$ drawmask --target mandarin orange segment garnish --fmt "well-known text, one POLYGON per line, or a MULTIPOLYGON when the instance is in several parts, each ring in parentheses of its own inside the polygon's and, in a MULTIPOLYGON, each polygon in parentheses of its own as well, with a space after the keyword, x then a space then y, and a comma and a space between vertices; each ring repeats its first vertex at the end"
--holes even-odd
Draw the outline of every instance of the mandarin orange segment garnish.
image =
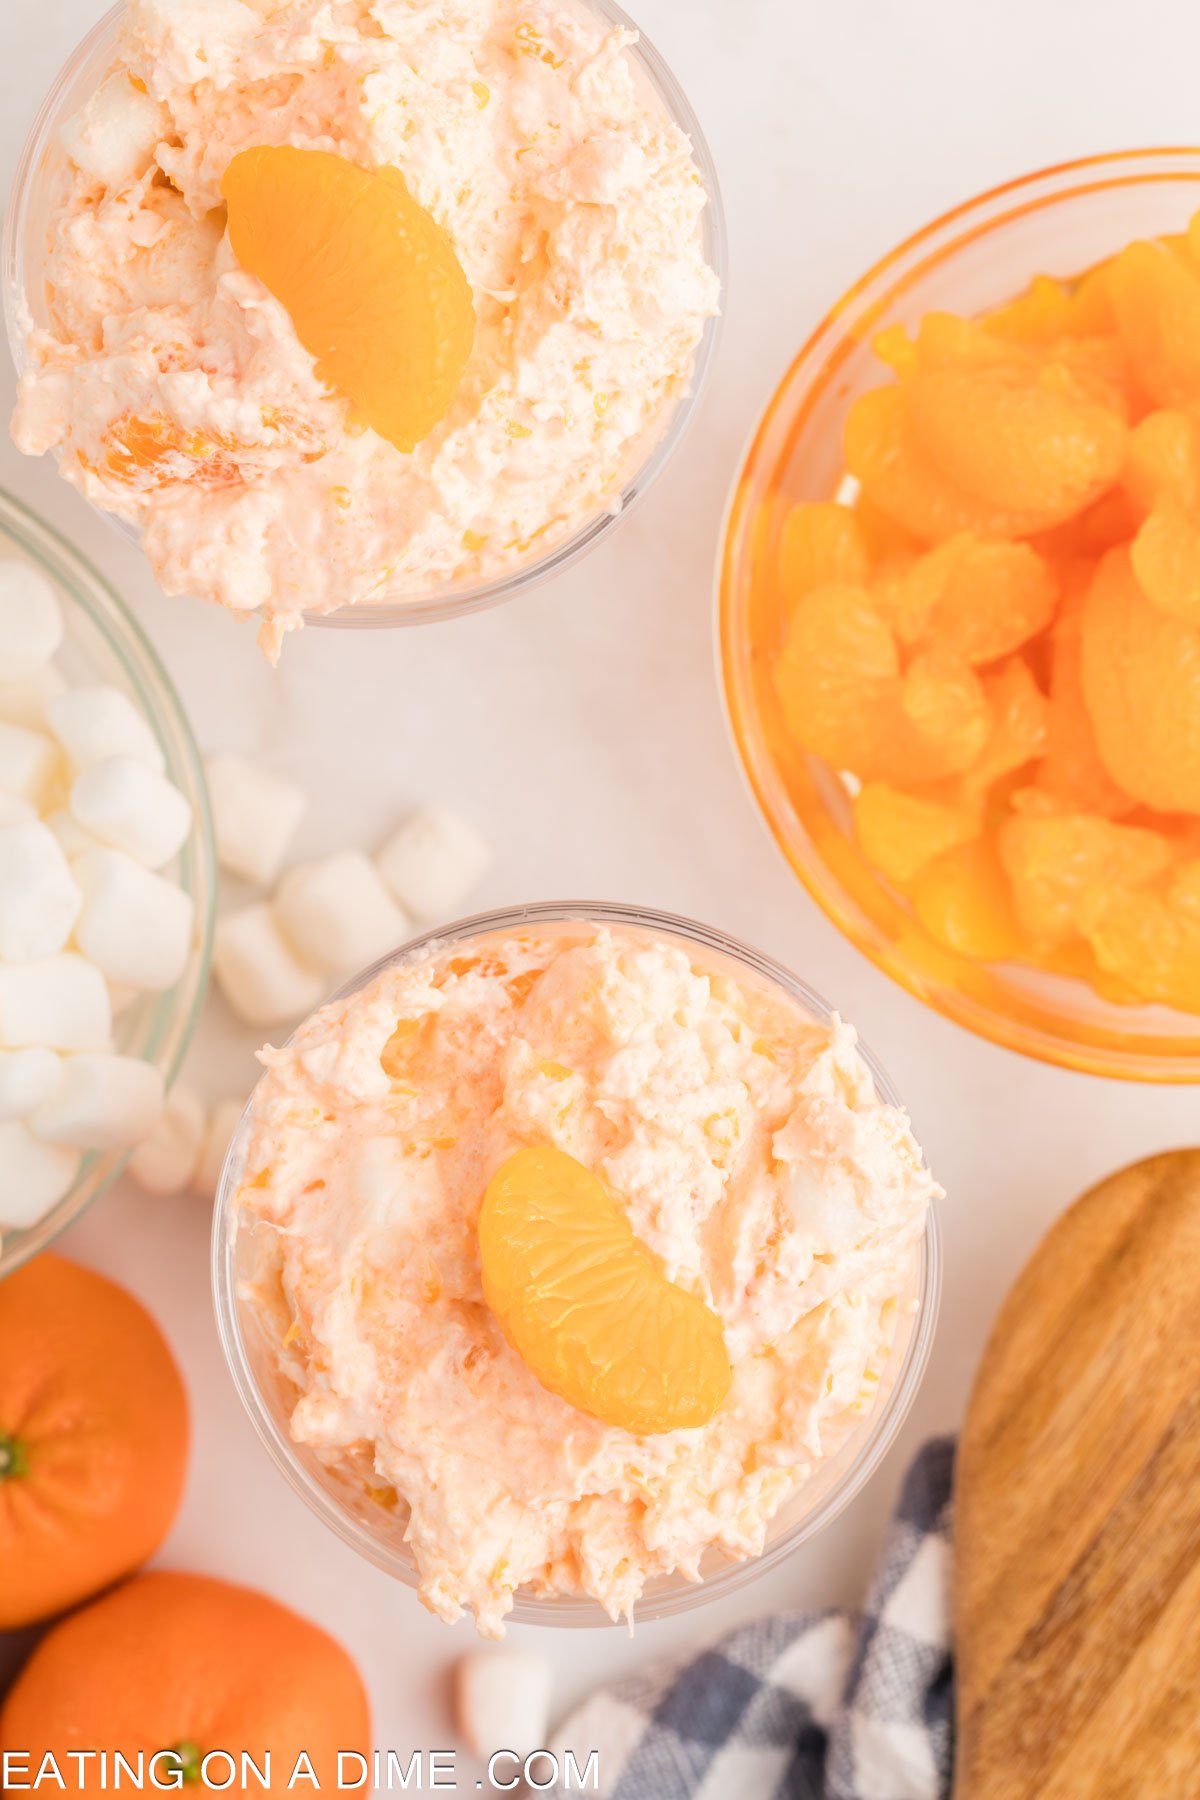
POLYGON ((639 1436, 703 1426, 715 1415, 729 1391, 731 1371, 720 1319, 701 1299, 669 1281, 652 1252, 636 1238, 626 1216, 597 1176, 563 1151, 544 1146, 518 1151, 501 1166, 489 1183, 478 1222, 484 1296, 510 1344, 543 1386, 582 1413, 639 1436))
POLYGON ((886 378, 849 407, 840 498, 780 506, 768 578, 776 613, 759 597, 755 608, 783 731, 846 779, 861 856, 901 894, 938 947, 981 961, 1016 960, 1083 980, 1116 1003, 1156 1002, 1200 1012, 1200 924, 1195 886, 1200 813, 1200 214, 1182 237, 1132 245, 1075 282, 1044 279, 980 319, 930 312, 915 329, 889 324, 873 344, 886 378))
POLYGON ((249 149, 232 158, 222 181, 231 247, 243 269, 258 277, 289 314, 300 341, 316 360, 319 377, 351 403, 356 414, 400 451, 410 452, 445 418, 454 402, 474 340, 475 316, 471 289, 448 235, 428 211, 417 203, 397 168, 366 170, 334 153, 280 146, 249 149))

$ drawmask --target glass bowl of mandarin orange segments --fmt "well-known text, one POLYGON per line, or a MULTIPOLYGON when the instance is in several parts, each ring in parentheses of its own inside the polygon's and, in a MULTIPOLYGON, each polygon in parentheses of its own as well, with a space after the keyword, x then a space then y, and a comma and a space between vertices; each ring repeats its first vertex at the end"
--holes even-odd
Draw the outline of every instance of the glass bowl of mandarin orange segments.
MULTIPOLYGON (((278 1348, 242 1292, 254 1265, 253 1227, 238 1231, 233 1202, 244 1175, 253 1119, 253 1095, 227 1153, 216 1205, 212 1246, 214 1303, 221 1342, 240 1398, 276 1468, 318 1517, 359 1554, 412 1589, 418 1586, 416 1566, 395 1508, 384 1505, 366 1476, 361 1482, 325 1465, 309 1447, 292 1442, 287 1423, 298 1395, 277 1368, 278 1348)), ((941 1287, 941 1250, 937 1219, 931 1205, 923 1237, 913 1254, 889 1357, 870 1403, 850 1430, 780 1510, 768 1528, 765 1548, 758 1557, 735 1563, 712 1551, 702 1562, 699 1582, 677 1576, 651 1581, 635 1610, 638 1622, 673 1616, 733 1592, 770 1570, 834 1520, 872 1477, 899 1432, 918 1391, 932 1346, 941 1287)), ((676 916, 603 902, 536 903, 477 916, 417 938, 349 983, 335 999, 357 993, 388 967, 451 948, 478 948, 481 940, 578 921, 633 929, 703 954, 706 966, 726 966, 738 980, 786 995, 809 1017, 824 1024, 833 1017, 827 1002, 778 962, 719 931, 676 916)), ((520 1590, 509 1618, 516 1623, 595 1628, 613 1622, 594 1599, 520 1590)), ((857 1045, 882 1103, 902 1105, 884 1069, 861 1039, 857 1045)))
MULTIPOLYGON (((430 623, 481 611, 511 599, 562 571, 596 547, 630 513, 669 463, 693 417, 712 366, 721 327, 720 313, 707 320, 686 388, 631 453, 629 470, 619 495, 541 553, 531 547, 525 560, 491 580, 443 582, 431 591, 385 592, 368 602, 329 613, 306 613, 305 624, 337 629, 375 628, 430 623)), ((56 169, 61 167, 61 131, 112 69, 125 4, 120 0, 80 43, 49 89, 25 141, 6 209, 0 253, 8 343, 19 374, 24 366, 26 326, 43 322, 46 308, 37 277, 51 207, 56 169)), ((716 167, 697 116, 664 58, 615 0, 583 0, 587 9, 611 26, 639 33, 629 48, 637 83, 648 107, 660 111, 687 135, 706 198, 699 223, 704 255, 724 291, 727 274, 727 234, 716 167)), ((135 526, 102 509, 96 510, 125 537, 138 542, 135 526)))
POLYGON ((1097 157, 1052 168, 996 189, 946 214, 888 255, 830 310, 789 369, 754 433, 730 501, 718 581, 718 632, 728 719, 752 794, 789 865, 839 928, 884 971, 939 1012, 988 1039, 1047 1062, 1102 1075, 1160 1082, 1200 1081, 1200 149, 1163 149, 1097 157))
MULTIPOLYGON (((54 664, 71 685, 105 684, 126 694, 147 721, 163 753, 165 774, 190 803, 194 828, 166 872, 194 902, 195 931, 187 965, 175 985, 164 993, 142 995, 115 1009, 113 1044, 121 1054, 146 1060, 162 1070, 168 1086, 177 1074, 199 1019, 207 987, 215 909, 217 872, 208 798, 200 755, 181 703, 159 659, 134 618, 94 569, 48 526, 9 495, 0 490, 0 559, 25 559, 50 580, 62 608, 66 636, 54 664)), ((125 1151, 86 1154, 71 1189, 38 1222, 25 1228, 5 1230, 0 1219, 0 1279, 46 1248, 112 1184, 126 1163, 125 1151)), ((14 717, 12 707, 12 692, 0 697, 0 718, 14 717)))

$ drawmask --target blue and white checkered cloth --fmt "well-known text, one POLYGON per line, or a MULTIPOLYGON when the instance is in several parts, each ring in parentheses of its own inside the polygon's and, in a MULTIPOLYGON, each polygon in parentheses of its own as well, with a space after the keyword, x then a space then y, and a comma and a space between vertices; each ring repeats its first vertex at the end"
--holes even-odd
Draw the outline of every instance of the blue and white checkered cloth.
POLYGON ((682 1665, 635 1677, 591 1698, 556 1733, 555 1750, 598 1754, 603 1800, 948 1800, 953 1754, 953 1685, 950 1638, 950 1506, 954 1448, 952 1440, 935 1440, 924 1448, 908 1474, 877 1575, 862 1613, 835 1611, 774 1616, 737 1631, 682 1665))

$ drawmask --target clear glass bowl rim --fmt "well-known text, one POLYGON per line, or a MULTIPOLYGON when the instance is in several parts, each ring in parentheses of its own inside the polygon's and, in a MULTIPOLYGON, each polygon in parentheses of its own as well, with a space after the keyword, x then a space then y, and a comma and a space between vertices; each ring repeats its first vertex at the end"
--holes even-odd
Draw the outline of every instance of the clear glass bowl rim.
POLYGON ((777 381, 738 458, 726 508, 714 581, 714 643, 718 685, 728 734, 744 784, 762 824, 788 867, 843 935, 880 970, 930 1008, 983 1039, 1050 1065, 1104 1077, 1163 1084, 1200 1083, 1200 1024, 1194 1037, 1149 1039, 1132 1050, 1119 1032, 1067 1022, 1057 1032, 1010 1017, 917 971, 867 923, 802 827, 792 823, 778 797, 770 757, 753 723, 754 708, 739 640, 742 577, 752 513, 761 496, 763 473, 779 465, 804 432, 811 409, 837 379, 843 353, 884 314, 890 304, 961 249, 1027 215, 1110 189, 1166 182, 1200 185, 1200 146, 1164 145, 1101 153, 1059 162, 998 184, 950 208, 886 252, 828 310, 777 381))
MULTIPOLYGON (((149 638, 111 586, 68 541, 23 503, 0 488, 0 530, 47 570, 103 638, 124 670, 153 729, 168 756, 168 774, 185 777, 196 821, 184 861, 185 877, 194 865, 194 878, 184 885, 197 907, 197 950, 181 983, 158 1000, 147 1046, 153 1060, 168 1042, 169 1053, 161 1063, 168 1088, 177 1075, 201 1014, 207 990, 216 914, 217 869, 212 820, 202 758, 177 691, 149 638)), ((0 1279, 46 1249, 120 1177, 129 1157, 103 1158, 89 1177, 90 1158, 72 1192, 38 1224, 25 1230, 5 1232, 0 1243, 0 1279)))
MULTIPOLYGON (((862 1439, 840 1481, 816 1509, 768 1544, 759 1558, 732 1564, 697 1585, 676 1577, 636 1609, 636 1620, 648 1622, 673 1616, 727 1595, 759 1578, 833 1521, 863 1488, 894 1441, 914 1401, 930 1356, 940 1299, 942 1256, 936 1209, 931 1205, 919 1253, 916 1309, 895 1381, 882 1403, 864 1421, 862 1439)), ((268 1454, 295 1492, 349 1547, 410 1588, 418 1584, 411 1564, 371 1536, 300 1462, 289 1439, 265 1403, 252 1374, 240 1329, 234 1265, 235 1231, 230 1229, 232 1191, 253 1104, 252 1094, 226 1157, 218 1190, 212 1237, 212 1284, 218 1333, 236 1390, 268 1454)), ((418 958, 431 949, 525 926, 579 921, 628 927, 672 936, 721 955, 780 987, 821 1021, 832 1017, 828 1003, 782 964, 721 931, 677 915, 609 902, 539 902, 480 914, 421 934, 347 983, 328 1005, 358 992, 389 967, 418 958)), ((536 1597, 521 1591, 509 1616, 513 1623, 595 1628, 613 1625, 597 1602, 585 1597, 536 1597)), ((901 1103, 885 1070, 861 1039, 858 1047, 884 1101, 898 1107, 901 1103)))
MULTIPOLYGON (((639 468, 630 475, 614 508, 595 515, 543 557, 498 578, 448 591, 346 607, 335 613, 304 613, 305 625, 337 630, 376 629, 440 622, 490 609, 559 574, 595 547, 635 508, 670 462, 694 416, 710 376, 723 323, 723 307, 707 322, 696 352, 691 379, 639 468)), ((23 144, 10 192, 0 243, 0 272, 10 353, 19 374, 24 366, 24 338, 19 317, 26 288, 25 246, 32 179, 60 124, 63 95, 87 61, 114 43, 126 0, 118 0, 80 42, 49 88, 23 144)), ((707 199, 702 216, 704 254, 719 279, 723 301, 728 282, 728 237, 717 168, 697 115, 664 58, 615 0, 578 0, 613 25, 639 34, 629 50, 673 121, 688 135, 707 199)), ((93 508, 125 538, 141 545, 134 527, 99 508, 93 508)))

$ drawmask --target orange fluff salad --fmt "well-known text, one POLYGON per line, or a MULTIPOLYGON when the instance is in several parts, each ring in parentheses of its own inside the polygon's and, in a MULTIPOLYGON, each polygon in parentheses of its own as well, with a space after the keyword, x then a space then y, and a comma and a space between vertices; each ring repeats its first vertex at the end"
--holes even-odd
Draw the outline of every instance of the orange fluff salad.
POLYGON ((893 1352, 913 1330, 914 1282, 933 1184, 902 1111, 884 1101, 847 1025, 811 1016, 790 993, 713 951, 649 928, 566 920, 427 945, 315 1015, 284 1050, 266 1051, 239 1181, 228 1202, 239 1238, 240 1304, 264 1336, 286 1397, 288 1435, 339 1484, 365 1493, 382 1538, 402 1533, 426 1607, 448 1622, 471 1610, 485 1634, 499 1635, 517 1593, 593 1596, 614 1618, 630 1616, 649 1585, 666 1577, 698 1580, 718 1560, 756 1557, 776 1516, 883 1405, 894 1387, 893 1352))
POLYGON ((1026 964, 1082 979, 1107 1000, 1200 1012, 1200 216, 1184 237, 1133 243, 1074 283, 1040 279, 1011 303, 978 319, 931 311, 913 332, 889 326, 874 345, 888 378, 853 404, 844 427, 845 480, 835 500, 796 504, 785 521, 763 643, 785 728, 797 747, 827 761, 849 789, 859 846, 941 946, 984 962, 1026 964))

